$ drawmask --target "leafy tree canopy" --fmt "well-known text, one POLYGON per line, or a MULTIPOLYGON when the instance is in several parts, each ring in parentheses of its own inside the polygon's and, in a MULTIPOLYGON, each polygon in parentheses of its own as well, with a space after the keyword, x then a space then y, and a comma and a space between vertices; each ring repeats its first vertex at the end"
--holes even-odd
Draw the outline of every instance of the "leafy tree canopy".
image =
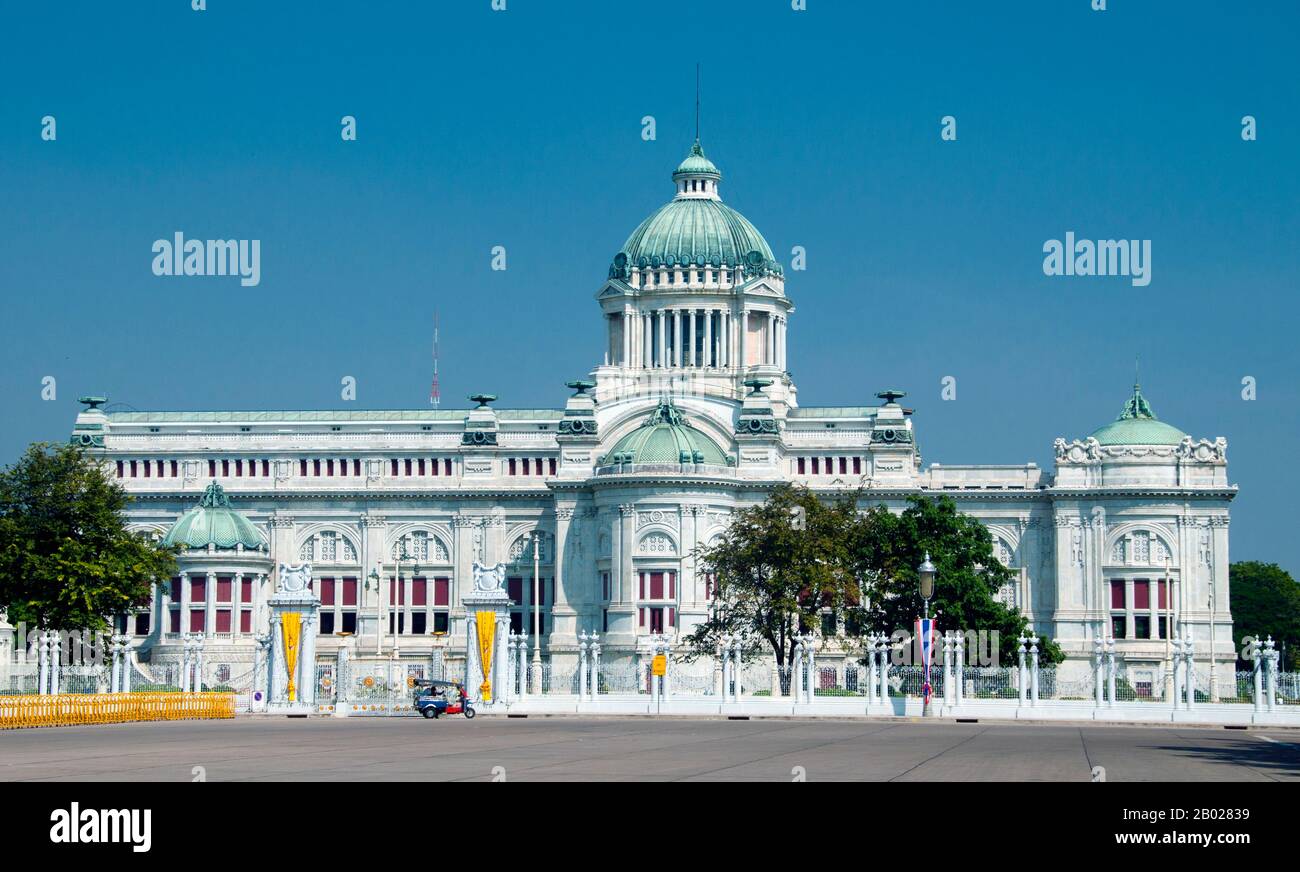
POLYGON ((1244 638, 1249 637, 1263 641, 1271 635, 1281 651, 1284 644, 1288 663, 1278 666, 1283 669, 1295 669, 1300 666, 1300 584, 1287 572, 1276 564, 1253 561, 1244 561, 1231 564, 1229 570, 1230 604, 1235 639, 1239 653, 1245 648, 1244 638))
POLYGON ((127 532, 122 512, 130 497, 106 475, 101 465, 75 445, 36 443, 13 465, 0 472, 0 605, 11 623, 25 622, 34 628, 58 630, 107 630, 112 615, 147 604, 155 584, 176 572, 175 552, 156 545, 143 535, 127 532))

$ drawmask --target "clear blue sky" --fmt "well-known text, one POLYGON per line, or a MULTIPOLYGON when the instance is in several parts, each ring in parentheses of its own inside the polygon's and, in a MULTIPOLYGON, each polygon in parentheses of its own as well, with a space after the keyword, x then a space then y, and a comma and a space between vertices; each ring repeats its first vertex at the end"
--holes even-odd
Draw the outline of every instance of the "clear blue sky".
POLYGON ((468 406, 467 393, 496 391, 503 406, 560 406, 566 380, 587 373, 603 354, 602 323, 592 297, 629 230, 672 194, 668 175, 691 143, 695 61, 703 63, 703 143, 724 172, 723 198, 749 216, 788 265, 792 245, 807 247, 808 270, 791 273, 790 361, 804 405, 866 403, 884 386, 908 389, 927 463, 1051 462, 1052 438, 1082 436, 1120 412, 1140 352, 1144 389, 1159 416, 1198 437, 1228 437, 1231 479, 1242 487, 1233 513, 1232 554, 1300 568, 1300 538, 1290 529, 1300 488, 1296 329, 1300 184, 1300 15, 1294 2, 1167 4, 1114 0, 1099 14, 1084 0, 978 3, 808 1, 808 12, 792 12, 788 0, 695 2, 510 0, 507 13, 491 12, 489 1, 260 3, 214 0, 199 14, 184 0, 12 5, 0 35, 0 280, 5 316, 0 325, 0 458, 8 463, 29 440, 66 438, 83 392, 141 409, 338 408, 341 377, 358 378, 358 408, 427 407, 432 314, 441 312, 444 407, 468 406), (235 279, 154 277, 150 246, 178 230, 194 238, 260 238, 263 282, 245 289, 235 279), (1046 278, 1041 245, 1072 230, 1082 237, 1152 239, 1153 282, 1139 289, 1122 278, 1046 278), (341 142, 339 118, 357 116, 359 141, 341 142), (957 117, 958 142, 940 142, 940 117, 957 117), (490 271, 490 247, 506 245, 510 269, 490 271), (1241 141, 1240 117, 1257 116, 1259 141, 1241 141), (957 377, 958 400, 940 402, 940 379, 957 377), (40 118, 57 117, 57 142, 40 140, 40 118), (41 401, 41 378, 57 377, 58 401, 41 401), (658 119, 657 141, 640 139, 642 116, 658 119), (1258 401, 1239 398, 1245 375, 1258 379, 1258 401))

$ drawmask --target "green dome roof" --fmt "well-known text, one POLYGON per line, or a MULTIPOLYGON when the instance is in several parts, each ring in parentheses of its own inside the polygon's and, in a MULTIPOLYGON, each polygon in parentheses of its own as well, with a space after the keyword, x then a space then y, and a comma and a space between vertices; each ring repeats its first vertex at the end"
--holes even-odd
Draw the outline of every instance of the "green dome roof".
POLYGON ((677 168, 673 175, 675 180, 680 176, 710 176, 720 180, 721 174, 713 162, 704 155, 700 142, 696 139, 688 155, 677 168))
MULTIPOLYGON (((649 216, 630 235, 614 259, 610 272, 612 278, 625 278, 629 269, 682 266, 743 267, 748 275, 782 274, 782 269, 765 238, 743 215, 721 202, 713 187, 706 190, 683 192, 649 216)), ((697 142, 692 151, 674 173, 674 179, 701 177, 722 178, 716 166, 704 155, 697 142)))
POLYGON ((1090 435, 1102 445, 1147 445, 1170 446, 1178 445, 1186 436, 1183 432, 1157 418, 1146 399, 1140 394, 1140 386, 1135 383, 1133 396, 1127 401, 1123 410, 1116 420, 1098 429, 1090 435))
POLYGON ((609 464, 692 463, 728 465, 729 459, 720 447, 710 437, 685 422, 678 410, 670 402, 661 402, 649 419, 641 426, 622 437, 602 462, 609 464))
POLYGON ((231 507, 228 498, 219 484, 213 482, 207 488, 198 505, 183 514, 163 539, 163 545, 178 545, 190 549, 205 549, 210 545, 223 550, 230 550, 241 544, 247 549, 264 549, 266 544, 261 534, 249 520, 231 507))

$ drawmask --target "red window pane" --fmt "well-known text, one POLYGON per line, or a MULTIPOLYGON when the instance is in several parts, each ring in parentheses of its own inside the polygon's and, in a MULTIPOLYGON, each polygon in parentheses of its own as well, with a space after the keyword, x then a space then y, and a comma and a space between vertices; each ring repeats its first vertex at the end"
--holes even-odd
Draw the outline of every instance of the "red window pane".
POLYGON ((510 599, 514 605, 518 605, 522 604, 523 598, 522 592, 523 588, 523 579, 519 577, 515 577, 507 579, 507 592, 510 599))
POLYGON ((508 461, 508 475, 513 476, 517 474, 516 464, 516 460, 511 457, 508 461))
POLYGON ((390 605, 405 605, 405 582, 398 583, 391 576, 389 580, 390 590, 390 605))
POLYGON ((411 602, 413 606, 423 606, 427 605, 427 580, 423 577, 412 579, 412 593, 411 602))
POLYGON ((675 599, 676 595, 675 586, 675 572, 667 572, 668 584, 668 599, 675 599))
POLYGON ((252 614, 251 610, 242 610, 240 614, 240 633, 251 633, 251 626, 252 614))
POLYGON ((326 477, 334 477, 334 461, 332 458, 326 460, 326 477))
POLYGON ((300 477, 307 477, 307 461, 304 459, 300 459, 300 477))
POLYGON ((124 477, 124 467, 125 465, 123 461, 116 461, 117 473, 117 477, 120 478, 124 477))
POLYGON ((452 462, 450 458, 446 458, 444 461, 444 474, 448 476, 452 476, 452 462))
POLYGON ((676 626, 675 622, 676 612, 675 608, 670 607, 668 610, 668 620, 669 626, 676 626))
POLYGON ((431 467, 432 475, 437 476, 439 475, 439 462, 436 458, 431 461, 431 467))
POLYGON ((143 477, 151 477, 151 462, 146 460, 147 461, 143 461, 143 477))
POLYGON ((217 597, 216 601, 222 603, 227 603, 231 601, 233 579, 229 577, 219 577, 217 581, 217 597))
POLYGON ((449 578, 436 578, 434 581, 434 606, 445 606, 449 605, 449 578))
POLYGON ((1167 591, 1167 580, 1160 580, 1158 583, 1158 608, 1164 610, 1168 608, 1167 591))
POLYGON ((174 633, 179 633, 181 624, 181 615, 179 609, 173 609, 170 611, 169 622, 169 632, 174 633))
POLYGON ((253 579, 245 578, 241 580, 241 589, 240 598, 242 603, 248 603, 252 601, 253 579))
POLYGON ((652 572, 650 575, 650 598, 655 600, 664 599, 664 573, 660 572, 652 572))
POLYGON ((1139 580, 1134 582, 1134 608, 1138 610, 1150 610, 1150 589, 1148 580, 1139 580))
POLYGON ((639 615, 639 626, 645 627, 645 617, 646 609, 642 607, 638 609, 639 615))
POLYGON ((335 604, 335 580, 332 578, 322 578, 320 581, 320 600, 322 605, 329 605, 331 606, 335 604))
POLYGON ((339 466, 340 476, 347 477, 349 473, 349 467, 347 459, 339 461, 339 466))
POLYGON ((242 477, 243 473, 243 462, 240 458, 235 461, 235 477, 242 477))
POLYGON ((262 477, 269 477, 269 460, 262 460, 262 469, 261 473, 262 477))
POLYGON ((426 462, 424 458, 420 458, 418 461, 418 476, 426 476, 426 462))
POLYGON ((175 603, 179 603, 181 598, 182 590, 181 585, 183 580, 179 577, 172 577, 170 585, 170 599, 175 603))
POLYGON ((842 474, 847 474, 847 458, 841 457, 839 460, 839 472, 842 474))
POLYGON ((208 460, 208 476, 212 478, 216 477, 216 464, 215 460, 208 460))
POLYGON ((314 459, 312 462, 312 468, 313 470, 312 475, 316 477, 321 477, 321 461, 318 459, 314 459))
POLYGON ((1126 609, 1125 592, 1125 583, 1121 580, 1113 580, 1111 583, 1111 609, 1126 609))
POLYGON ((222 476, 225 477, 230 477, 230 467, 229 460, 221 460, 222 476))
POLYGON ((805 458, 801 457, 796 459, 796 463, 797 473, 801 475, 806 474, 806 462, 805 458))
POLYGON ((553 458, 549 458, 549 474, 554 477, 557 473, 557 461, 553 458))
POLYGON ((408 477, 412 475, 412 462, 409 458, 404 461, 404 474, 408 477))
POLYGON ((353 459, 353 476, 360 476, 360 463, 359 459, 353 459))
POLYGON ((227 633, 231 632, 231 619, 232 617, 230 609, 220 609, 216 611, 216 633, 227 633))
POLYGON ((347 606, 355 606, 357 602, 358 583, 356 578, 344 578, 342 589, 342 605, 347 606))
POLYGON ((540 476, 543 475, 543 459, 537 458, 535 461, 535 470, 536 474, 540 476))
POLYGON ((191 602, 206 602, 206 578, 191 579, 191 602))
POLYGON ((812 472, 813 475, 819 474, 819 458, 814 457, 811 458, 812 472))
POLYGON ((861 458, 856 456, 853 460, 853 473, 856 475, 861 473, 861 458))
POLYGON ((201 609, 192 609, 190 612, 189 632, 201 632, 205 630, 205 611, 201 609))

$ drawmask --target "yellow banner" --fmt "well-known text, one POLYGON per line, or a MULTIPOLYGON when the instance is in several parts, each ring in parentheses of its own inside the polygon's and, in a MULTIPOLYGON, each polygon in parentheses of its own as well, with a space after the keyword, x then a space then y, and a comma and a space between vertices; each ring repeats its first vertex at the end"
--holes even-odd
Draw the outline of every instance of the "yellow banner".
POLYGON ((483 681, 479 689, 481 698, 485 702, 491 702, 492 689, 490 680, 496 617, 495 613, 491 611, 477 611, 476 616, 476 623, 481 666, 483 681))
POLYGON ((287 690, 287 697, 290 702, 296 701, 296 685, 294 677, 300 651, 301 637, 301 613, 285 611, 282 615, 282 626, 285 662, 288 679, 287 690))

